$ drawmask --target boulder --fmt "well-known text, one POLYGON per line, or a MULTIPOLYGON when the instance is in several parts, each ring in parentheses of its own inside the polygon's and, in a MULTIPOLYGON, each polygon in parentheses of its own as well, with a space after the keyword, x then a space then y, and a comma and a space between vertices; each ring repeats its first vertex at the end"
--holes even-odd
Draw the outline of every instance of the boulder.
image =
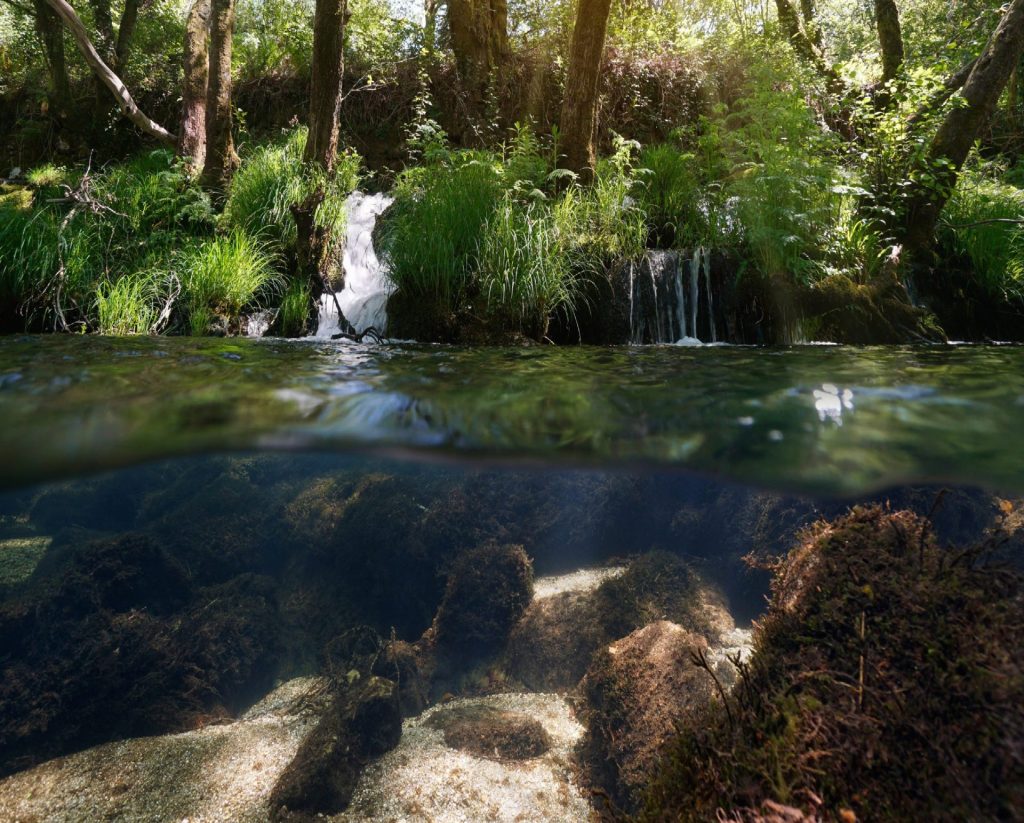
POLYGON ((608 646, 596 655, 580 687, 582 721, 587 728, 580 755, 591 786, 602 790, 618 805, 630 812, 635 811, 642 799, 642 794, 678 724, 686 718, 699 717, 713 700, 715 685, 709 674, 694 664, 693 655, 706 652, 707 642, 703 637, 667 621, 657 621, 608 646))

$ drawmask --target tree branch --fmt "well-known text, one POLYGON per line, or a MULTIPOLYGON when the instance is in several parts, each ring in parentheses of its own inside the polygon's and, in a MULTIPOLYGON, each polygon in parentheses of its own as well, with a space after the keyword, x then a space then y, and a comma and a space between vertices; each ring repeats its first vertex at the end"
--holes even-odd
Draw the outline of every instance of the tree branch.
POLYGON ((46 4, 60 17, 73 36, 84 58, 98 77, 114 96, 123 114, 145 133, 166 144, 173 145, 176 137, 151 119, 140 110, 123 82, 110 68, 99 55, 91 41, 81 19, 66 0, 45 0, 46 4))

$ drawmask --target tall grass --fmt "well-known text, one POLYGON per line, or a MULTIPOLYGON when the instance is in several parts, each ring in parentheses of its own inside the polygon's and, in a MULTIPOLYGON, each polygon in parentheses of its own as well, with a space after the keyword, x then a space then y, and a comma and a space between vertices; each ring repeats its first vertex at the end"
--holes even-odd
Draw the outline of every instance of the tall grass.
POLYGON ((561 242, 555 219, 550 208, 540 203, 523 204, 507 196, 485 226, 480 247, 478 273, 481 291, 486 299, 488 312, 507 329, 516 330, 536 339, 544 338, 550 316, 556 312, 564 312, 570 317, 574 316, 578 297, 578 283, 561 242))
POLYGON ((707 217, 701 210, 702 195, 700 180, 695 172, 696 158, 692 153, 686 153, 670 143, 646 147, 639 157, 640 179, 636 189, 637 205, 645 214, 651 236, 657 246, 665 248, 682 248, 707 244, 707 217))
POLYGON ((183 292, 188 310, 189 325, 193 336, 206 334, 217 317, 232 319, 241 314, 244 307, 257 307, 284 287, 284 278, 273 266, 272 258, 260 244, 245 232, 236 230, 229 235, 215 237, 187 254, 183 262, 183 292))
POLYGON ((966 174, 947 206, 944 215, 943 242, 970 259, 976 277, 981 286, 994 295, 1017 299, 1024 298, 1024 223, 999 221, 1024 221, 1024 192, 1014 186, 983 177, 976 172, 966 174))
POLYGON ((116 280, 103 282, 97 287, 96 306, 98 329, 102 335, 137 335, 148 334, 154 331, 160 314, 161 275, 157 272, 143 272, 138 274, 124 276, 116 280))
POLYGON ((346 152, 339 155, 334 176, 330 179, 302 163, 307 131, 300 127, 292 131, 280 142, 258 148, 245 160, 233 179, 223 215, 225 227, 245 230, 266 245, 274 254, 285 255, 293 251, 296 241, 296 227, 291 212, 291 206, 302 201, 317 187, 323 187, 325 197, 316 214, 316 223, 328 229, 337 240, 344 236, 347 197, 357 186, 361 160, 355 153, 346 152))
POLYGON ((383 234, 383 258, 395 288, 410 297, 427 299, 453 312, 457 309, 476 268, 478 247, 484 227, 497 207, 502 194, 499 175, 493 164, 475 158, 465 162, 455 161, 417 170, 417 175, 405 179, 396 192, 396 199, 383 234))
POLYGON ((289 284, 282 297, 280 305, 279 319, 280 333, 289 337, 300 336, 310 331, 310 309, 313 304, 312 294, 308 284, 299 280, 293 280, 289 284))

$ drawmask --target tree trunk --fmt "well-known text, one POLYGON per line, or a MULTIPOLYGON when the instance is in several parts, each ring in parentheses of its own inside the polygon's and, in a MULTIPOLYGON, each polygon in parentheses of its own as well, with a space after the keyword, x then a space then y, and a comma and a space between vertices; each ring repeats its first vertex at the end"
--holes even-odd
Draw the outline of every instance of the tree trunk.
POLYGON ((579 174, 585 183, 592 180, 596 161, 594 142, 597 118, 599 80, 604 51, 611 0, 579 0, 574 29, 560 121, 560 144, 561 162, 564 167, 579 174))
POLYGON ((314 33, 310 98, 309 129, 304 158, 307 162, 319 164, 328 173, 333 172, 338 148, 340 110, 342 101, 342 79, 344 63, 344 37, 348 17, 347 0, 317 0, 314 19, 314 33))
MULTIPOLYGON (((344 39, 348 16, 347 0, 317 0, 314 19, 314 33, 310 99, 309 128, 303 161, 330 176, 335 170, 338 147, 344 61, 344 39)), ((329 280, 334 243, 328 227, 317 221, 315 213, 325 198, 325 190, 322 182, 301 202, 290 206, 297 230, 296 252, 298 275, 309 283, 313 296, 318 297, 330 288, 329 280)), ((351 330, 338 305, 339 325, 343 331, 351 330)))
POLYGON ((451 44, 459 71, 477 114, 481 113, 481 108, 488 85, 495 74, 507 61, 510 51, 507 32, 508 22, 507 0, 448 0, 448 21, 451 37, 451 44))
MULTIPOLYGON (((96 32, 95 43, 97 51, 114 73, 119 70, 114 49, 115 39, 110 0, 88 0, 93 14, 93 21, 96 32)), ((99 76, 94 76, 93 134, 97 137, 105 126, 106 116, 109 111, 109 100, 105 84, 99 76)))
POLYGON ((52 100, 51 109, 58 118, 65 118, 69 113, 71 98, 70 84, 68 78, 62 26, 60 17, 50 8, 44 0, 35 0, 34 5, 35 11, 36 29, 44 48, 50 80, 52 100))
POLYGON ((210 71, 206 112, 206 156, 202 176, 204 185, 221 193, 225 192, 239 161, 234 149, 232 131, 233 121, 231 59, 234 19, 234 0, 211 0, 211 28, 209 58, 210 71))
POLYGON ((138 108, 123 82, 107 65, 96 51, 88 35, 82 22, 72 7, 64 0, 44 0, 47 4, 62 20, 72 34, 85 60, 115 97, 123 114, 135 124, 139 129, 164 143, 174 144, 176 138, 161 126, 150 119, 138 108))
POLYGON ((904 250, 913 262, 931 245, 938 219, 956 185, 960 171, 975 141, 991 117, 1014 69, 1024 51, 1024 0, 1013 0, 971 71, 962 89, 963 104, 948 113, 931 142, 926 157, 918 171, 932 182, 919 183, 909 199, 904 235, 904 250))
POLYGON ((886 85, 897 78, 904 60, 904 47, 899 13, 895 0, 874 0, 876 23, 883 67, 882 83, 886 85))
POLYGON ((801 0, 801 8, 803 19, 805 29, 809 38, 819 52, 824 50, 823 34, 817 21, 815 0, 801 0))
POLYGON ((206 156, 206 112, 209 81, 209 51, 211 0, 194 0, 187 19, 184 41, 182 114, 177 152, 194 172, 204 168, 206 156))
POLYGON ((137 25, 140 5, 139 0, 125 0, 117 35, 114 52, 118 67, 123 67, 127 60, 129 50, 137 25))
MULTIPOLYGON (((781 28, 798 55, 813 66, 818 74, 826 81, 829 91, 837 95, 844 95, 847 91, 846 85, 833 67, 828 64, 821 48, 822 39, 815 23, 810 36, 801 24, 800 15, 791 0, 776 0, 777 15, 781 28)), ((813 4, 803 6, 805 13, 814 13, 813 4)))

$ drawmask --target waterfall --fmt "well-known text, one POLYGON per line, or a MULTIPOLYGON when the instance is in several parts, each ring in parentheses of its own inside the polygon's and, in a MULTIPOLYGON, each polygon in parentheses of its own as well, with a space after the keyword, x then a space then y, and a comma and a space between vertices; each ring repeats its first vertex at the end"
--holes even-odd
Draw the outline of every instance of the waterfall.
POLYGON ((678 319, 678 331, 677 340, 689 337, 688 331, 685 296, 683 288, 683 275, 682 260, 681 256, 677 256, 674 281, 676 304, 676 315, 678 319))
POLYGON ((377 217, 391 205, 393 199, 383 194, 368 194, 356 191, 347 200, 347 224, 343 268, 345 277, 343 289, 335 294, 325 293, 321 298, 318 327, 314 337, 329 338, 340 331, 335 296, 345 317, 358 333, 372 327, 384 334, 387 325, 386 306, 390 291, 390 285, 383 267, 374 250, 372 236, 377 217))
POLYGON ((717 339, 713 297, 711 285, 711 255, 709 250, 704 250, 704 254, 703 269, 707 302, 709 321, 711 342, 716 343, 717 339))

